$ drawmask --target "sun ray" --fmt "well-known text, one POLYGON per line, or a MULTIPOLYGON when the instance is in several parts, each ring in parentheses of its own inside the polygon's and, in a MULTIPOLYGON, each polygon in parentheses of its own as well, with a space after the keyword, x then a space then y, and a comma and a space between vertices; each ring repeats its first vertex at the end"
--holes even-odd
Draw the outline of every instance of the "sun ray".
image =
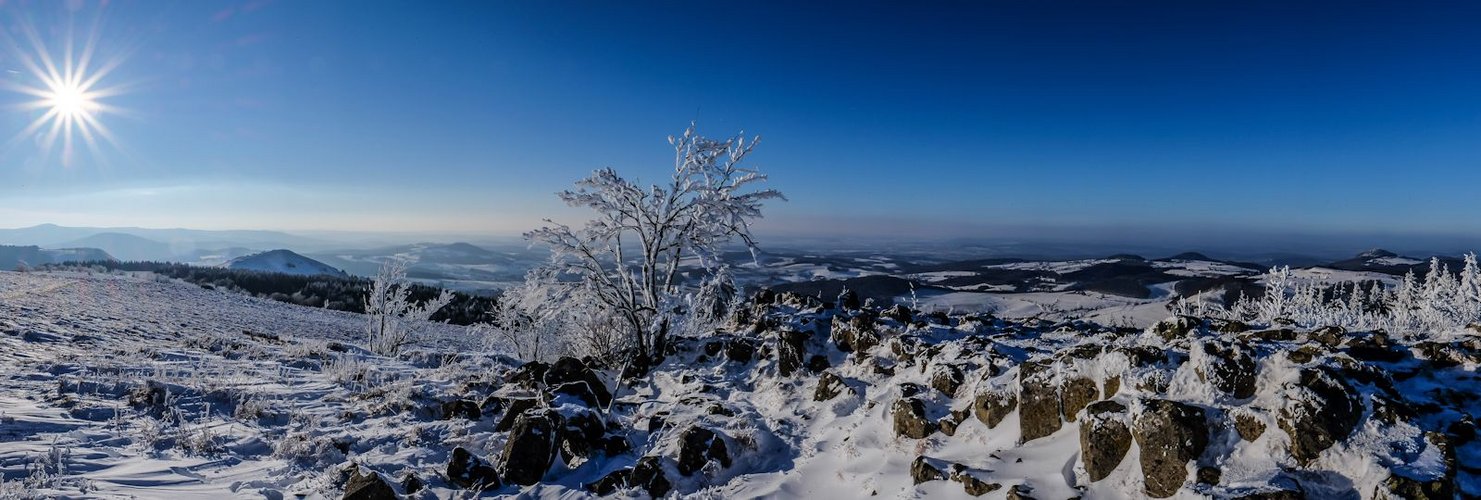
POLYGON ((74 22, 69 19, 63 40, 48 44, 34 26, 28 23, 20 23, 19 38, 8 30, 0 29, 0 40, 4 41, 31 81, 24 83, 14 81, 0 82, 0 88, 36 98, 15 106, 21 111, 41 113, 3 147, 8 149, 27 139, 33 140, 41 150, 43 161, 49 161, 56 149, 60 148, 60 158, 63 166, 71 166, 75 157, 75 149, 82 144, 98 160, 105 161, 99 148, 101 142, 117 147, 117 140, 100 119, 102 115, 123 114, 122 110, 100 100, 123 94, 126 89, 121 86, 99 86, 122 63, 123 56, 98 57, 100 17, 95 18, 79 42, 74 22), (54 48, 61 48, 59 53, 52 52, 54 48))

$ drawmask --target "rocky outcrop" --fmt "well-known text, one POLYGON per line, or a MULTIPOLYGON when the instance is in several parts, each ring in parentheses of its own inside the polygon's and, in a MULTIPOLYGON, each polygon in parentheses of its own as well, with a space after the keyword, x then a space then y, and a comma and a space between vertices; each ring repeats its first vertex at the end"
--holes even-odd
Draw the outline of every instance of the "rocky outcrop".
POLYGON ((453 451, 445 472, 448 479, 451 483, 462 488, 477 489, 497 489, 501 484, 499 476, 493 467, 483 460, 462 447, 457 447, 453 451))
POLYGON ((512 484, 529 485, 539 482, 551 466, 557 450, 557 434, 560 416, 551 411, 539 410, 531 410, 520 415, 513 425, 501 459, 503 479, 512 484))
POLYGON ((1020 415, 1020 429, 1023 442, 1051 435, 1062 427, 1061 416, 1061 400, 1054 379, 1052 366, 1049 362, 1029 360, 1020 365, 1018 376, 1020 391, 1018 399, 1020 415))
POLYGON ((702 427, 694 426, 687 429, 681 434, 679 455, 677 461, 677 469, 683 476, 689 476, 701 470, 708 464, 713 462, 727 468, 731 466, 731 461, 725 441, 719 434, 702 427))
POLYGON ((824 371, 820 377, 813 397, 814 401, 828 401, 833 399, 844 393, 854 393, 853 389, 846 385, 843 379, 832 372, 824 371))
POLYGON ((1092 482, 1104 479, 1119 465, 1129 450, 1132 440, 1129 411, 1125 405, 1112 401, 1100 401, 1087 406, 1084 417, 1080 418, 1080 445, 1082 462, 1092 482))
POLYGON ((395 491, 380 475, 372 471, 362 471, 360 466, 352 466, 351 476, 346 484, 343 500, 397 500, 395 491))
POLYGON ((1357 425, 1365 409, 1355 389, 1330 369, 1322 368, 1308 368, 1301 371, 1297 382, 1284 388, 1287 395, 1284 406, 1280 410, 1277 421, 1278 426, 1289 435, 1291 443, 1290 448, 1292 457, 1302 462, 1313 460, 1323 451, 1350 435, 1357 425))
POLYGON ((1065 381, 1060 389, 1063 416, 1066 421, 1074 420, 1080 411, 1092 402, 1100 398, 1099 390, 1097 384, 1091 378, 1077 377, 1065 381))
POLYGON ((989 388, 978 392, 972 404, 972 411, 976 418, 991 429, 996 427, 1002 420, 1017 407, 1017 396, 1009 390, 998 388, 989 388))
POLYGON ((1144 478, 1144 492, 1151 498, 1166 498, 1176 493, 1188 479, 1187 464, 1202 454, 1209 442, 1209 427, 1206 421, 1205 411, 1201 408, 1173 401, 1155 399, 1142 401, 1141 410, 1134 418, 1133 435, 1140 451, 1140 463, 1144 478))
POLYGON ((928 418, 924 404, 916 397, 905 397, 896 401, 893 405, 891 411, 894 432, 898 435, 916 439, 923 439, 936 430, 936 424, 928 418))
POLYGON ((596 404, 605 407, 610 405, 612 397, 605 384, 588 365, 580 360, 569 357, 562 357, 552 364, 544 374, 543 379, 544 384, 552 390, 565 387, 567 391, 574 392, 579 388, 595 399, 596 404))
POLYGON ((930 385, 937 390, 949 397, 954 397, 958 388, 962 385, 965 380, 965 375, 960 367, 952 364, 936 364, 933 369, 930 381, 930 385))
POLYGON ((777 332, 777 341, 778 371, 781 376, 789 376, 801 369, 806 359, 807 352, 805 343, 810 335, 806 332, 790 329, 777 332))
POLYGON ((1194 348, 1201 349, 1205 362, 1196 368, 1199 377, 1217 389, 1239 399, 1251 398, 1255 394, 1256 370, 1257 366, 1250 347, 1242 343, 1236 342, 1227 343, 1212 341, 1202 343, 1194 348))

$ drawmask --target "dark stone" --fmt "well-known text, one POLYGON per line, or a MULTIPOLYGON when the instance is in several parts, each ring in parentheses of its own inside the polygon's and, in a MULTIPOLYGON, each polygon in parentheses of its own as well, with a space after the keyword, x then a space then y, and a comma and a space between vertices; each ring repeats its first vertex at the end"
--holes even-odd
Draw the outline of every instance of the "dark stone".
POLYGON ((720 354, 724 347, 723 342, 714 341, 712 342, 706 342, 703 348, 705 357, 714 357, 720 354))
POLYGON ((954 414, 950 414, 937 420, 938 431, 947 436, 954 436, 956 430, 962 421, 961 416, 954 414))
POLYGON ((419 491, 425 486, 422 480, 414 473, 409 472, 402 478, 401 485, 404 492, 409 495, 414 494, 419 491))
POLYGON ((1100 399, 1099 391, 1095 382, 1088 378, 1078 377, 1066 381, 1060 389, 1062 407, 1064 419, 1068 421, 1075 419, 1080 410, 1084 408, 1092 402, 1100 399))
POLYGON ((628 487, 632 474, 632 468, 626 468, 613 471, 595 482, 585 486, 587 490, 600 496, 605 496, 610 495, 621 489, 628 487))
POLYGON ((730 467, 731 462, 725 440, 714 432, 702 427, 695 426, 686 429, 680 437, 681 443, 677 465, 678 471, 685 476, 690 476, 699 471, 707 464, 713 461, 724 467, 730 467))
POLYGON ((781 376, 789 376, 802 368, 806 354, 805 342, 810 335, 806 332, 790 329, 778 331, 777 335, 778 341, 777 345, 778 369, 781 376))
POLYGON ((501 458, 503 478, 512 484, 531 485, 540 481, 553 462, 557 449, 557 432, 559 425, 560 416, 551 411, 541 410, 532 410, 521 414, 516 420, 511 430, 501 458))
POLYGON ((647 456, 639 459, 632 470, 629 485, 639 487, 646 491, 654 498, 664 497, 671 489, 671 484, 664 472, 659 457, 653 456, 647 456))
POLYGON ((1030 360, 1020 364, 1018 376, 1020 388, 1018 400, 1020 408, 1020 428, 1023 442, 1051 435, 1062 427, 1061 416, 1061 400, 1053 376, 1052 367, 1048 362, 1030 360))
POLYGON ((506 384, 512 384, 531 389, 536 389, 538 384, 543 381, 545 372, 550 367, 547 364, 536 361, 532 361, 518 367, 511 372, 506 379, 506 384))
POLYGON ((469 420, 477 421, 481 418, 482 414, 479 404, 474 401, 463 399, 443 403, 441 407, 441 419, 449 419, 460 417, 469 420))
MULTIPOLYGON (((553 401, 561 399, 572 400, 588 408, 602 408, 601 403, 598 397, 590 388, 589 384, 582 382, 567 382, 549 389, 549 393, 553 401)), ((560 402, 552 402, 552 406, 558 406, 560 402)))
POLYGON ((1085 416, 1081 419, 1080 434, 1081 460, 1092 482, 1104 479, 1119 465, 1126 455, 1132 442, 1129 413, 1125 405, 1112 401, 1101 401, 1090 404, 1086 409, 1085 416))
POLYGON ((726 343, 725 352, 727 359, 731 361, 744 364, 750 362, 754 357, 756 350, 756 346, 752 340, 741 338, 735 338, 726 343))
POLYGON ((575 383, 585 385, 598 404, 605 407, 610 404, 612 396, 603 382, 589 366, 580 360, 569 357, 561 357, 544 374, 543 381, 547 387, 558 388, 575 383))
POLYGON ((933 369, 929 385, 949 397, 954 397, 958 388, 965 382, 965 375, 959 366, 949 364, 937 364, 933 369))
POLYGON ((1036 500, 1036 497, 1032 496, 1033 488, 1025 484, 1018 484, 1009 489, 1005 497, 1006 500, 1036 500))
POLYGON ((946 473, 934 465, 925 456, 918 456, 912 463, 910 467, 910 473, 913 480, 916 485, 931 481, 948 479, 946 473))
POLYGON ((1365 410, 1357 393, 1345 380, 1325 368, 1309 368, 1301 370, 1298 385, 1284 387, 1288 395, 1277 419, 1278 426, 1290 436, 1292 457, 1303 463, 1316 458, 1319 453, 1351 434, 1365 410))
POLYGON ((1011 392, 1004 390, 985 390, 978 393, 972 404, 972 410, 977 419, 990 428, 994 428, 1010 413, 1017 407, 1017 397, 1011 392))
POLYGON ((1234 415, 1234 427, 1239 436, 1245 441, 1253 441, 1263 434, 1266 429, 1266 424, 1254 415, 1247 412, 1239 412, 1234 415))
POLYGON ((903 325, 907 325, 912 323, 913 313, 907 306, 897 304, 892 307, 885 310, 881 313, 881 316, 895 320, 903 325))
POLYGON ((913 397, 898 399, 893 405, 891 413, 893 422, 893 427, 896 434, 916 439, 923 439, 935 431, 935 423, 928 419, 924 405, 920 400, 913 397))
POLYGON ((1239 343, 1228 343, 1206 342, 1201 345, 1204 353, 1209 359, 1206 367, 1199 367, 1198 373, 1200 377, 1218 389, 1239 399, 1249 398, 1254 396, 1257 372, 1256 362, 1249 347, 1239 343))
POLYGON ((494 430, 498 432, 510 431, 518 417, 526 411, 534 408, 539 405, 539 400, 532 398, 512 398, 505 401, 505 413, 496 425, 494 430))
POLYGON ((396 500, 397 496, 393 488, 377 473, 370 471, 362 475, 360 466, 352 466, 352 472, 345 488, 344 500, 396 500))
POLYGON ((585 411, 572 414, 562 419, 563 423, 559 438, 561 443, 559 449, 564 460, 568 463, 573 463, 576 458, 588 458, 598 449, 606 429, 605 424, 599 414, 594 411, 585 411))
POLYGON ((1221 478, 1222 473, 1218 467, 1208 466, 1199 467, 1196 473, 1196 480, 1198 484, 1213 486, 1218 484, 1221 478))
POLYGON ((966 493, 972 496, 981 496, 987 493, 995 491, 1002 488, 1002 485, 998 483, 989 483, 969 474, 962 473, 952 475, 952 479, 962 484, 966 493))
POLYGON ((1188 316, 1177 316, 1179 317, 1165 319, 1156 323, 1153 327, 1153 332, 1164 340, 1170 342, 1177 339, 1188 337, 1188 335, 1203 324, 1201 319, 1188 316))
POLYGON ((852 290, 845 289, 839 296, 837 300, 837 304, 841 309, 849 311, 858 311, 862 306, 858 293, 852 290))
POLYGON ((1151 498, 1166 498, 1176 493, 1187 480, 1186 464, 1201 455, 1209 443, 1209 429, 1204 410, 1198 407, 1172 401, 1155 399, 1142 402, 1142 410, 1135 418, 1133 429, 1134 438, 1140 449, 1140 464, 1144 475, 1145 493, 1151 498))
POLYGON ((500 478, 494 468, 462 447, 457 447, 453 451, 446 470, 446 476, 450 482, 462 488, 479 489, 497 489, 501 484, 500 478))
POLYGON ((842 378, 831 372, 825 372, 820 376, 813 398, 816 401, 828 401, 846 392, 853 393, 853 389, 847 386, 842 378))
POLYGON ((1340 347, 1346 336, 1346 330, 1339 326, 1327 326, 1314 330, 1308 334, 1308 338, 1321 344, 1329 348, 1335 349, 1340 347))
POLYGON ((813 373, 820 373, 826 370, 831 366, 827 358, 822 355, 814 355, 810 357, 806 366, 808 370, 813 373))

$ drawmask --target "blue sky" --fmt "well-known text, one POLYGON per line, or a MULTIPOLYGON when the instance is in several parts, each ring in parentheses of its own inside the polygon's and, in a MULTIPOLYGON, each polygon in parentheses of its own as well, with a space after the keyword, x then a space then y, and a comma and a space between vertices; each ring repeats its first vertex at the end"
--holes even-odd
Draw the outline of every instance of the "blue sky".
MULTIPOLYGON (((658 180, 671 164, 666 137, 696 118, 705 134, 758 133, 763 139, 753 160, 791 200, 771 207, 765 230, 793 234, 892 234, 911 237, 1030 235, 1038 228, 1128 228, 1147 235, 1181 230, 1478 233, 1481 140, 1481 4, 1225 2, 970 2, 920 3, 472 2, 16 2, 0 2, 0 22, 11 36, 0 62, 0 79, 35 86, 15 52, 35 51, 21 34, 28 25, 59 56, 71 23, 76 41, 97 32, 100 59, 120 62, 98 85, 124 88, 101 102, 123 110, 99 117, 117 140, 95 155, 83 150, 66 161, 28 136, 0 150, 0 227, 50 222, 74 225, 517 233, 547 216, 578 220, 551 195, 595 168, 611 166, 630 176, 658 180)), ((41 112, 13 109, 33 97, 0 91, 0 139, 12 138, 41 112)))

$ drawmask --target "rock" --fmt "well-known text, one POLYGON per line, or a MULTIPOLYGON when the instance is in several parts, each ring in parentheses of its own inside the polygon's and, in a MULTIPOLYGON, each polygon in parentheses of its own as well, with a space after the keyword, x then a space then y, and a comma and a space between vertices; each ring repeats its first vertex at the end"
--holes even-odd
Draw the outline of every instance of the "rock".
POLYGON ((987 493, 995 491, 1002 488, 1002 485, 998 483, 989 483, 969 474, 962 473, 953 475, 952 479, 963 484, 964 490, 968 495, 975 496, 981 496, 987 493))
POLYGON ((654 456, 646 456, 639 459, 632 470, 629 486, 636 486, 646 491, 654 498, 663 498, 671 489, 671 484, 664 472, 659 458, 654 456))
POLYGON ((558 406, 565 402, 573 402, 588 408, 601 408, 600 399, 586 382, 568 382, 555 387, 549 388, 548 392, 551 397, 552 406, 558 406))
POLYGON ((935 466, 924 456, 918 456, 912 463, 910 467, 910 473, 913 480, 914 484, 918 485, 926 482, 947 479, 946 473, 935 466))
POLYGON ((475 489, 495 489, 501 486, 501 481, 495 469, 484 461, 462 447, 457 447, 453 451, 446 470, 446 476, 450 482, 462 488, 475 489))
POLYGON ((471 400, 463 399, 441 403, 440 419, 449 419, 460 417, 469 420, 477 421, 481 418, 482 414, 479 404, 471 400))
POLYGON ((725 350, 725 354, 728 360, 742 364, 749 363, 754 357, 756 350, 756 346, 754 342, 748 339, 742 338, 735 338, 726 343, 725 350))
POLYGON ((839 349, 845 352, 854 352, 861 357, 880 343, 880 337, 877 331, 875 319, 871 314, 862 313, 851 317, 835 316, 832 321, 831 332, 832 339, 839 349))
POLYGON ((621 469, 615 470, 593 483, 586 485, 588 491, 600 496, 605 496, 610 495, 621 489, 628 487, 632 474, 632 468, 621 469))
POLYGON ((855 391, 850 387, 846 385, 843 379, 832 372, 824 372, 819 378, 818 384, 814 392, 814 401, 829 401, 846 392, 851 394, 855 391))
POLYGON ((397 496, 394 489, 378 474, 372 471, 367 471, 363 476, 361 468, 357 465, 352 467, 352 473, 345 487, 344 500, 396 500, 397 496))
POLYGON ((408 471, 401 481, 401 485, 403 490, 406 494, 411 495, 421 490, 424 486, 423 481, 414 473, 408 471))
POLYGON ((957 390, 965 380, 965 375, 959 366, 948 364, 937 364, 933 369, 932 376, 930 382, 931 387, 950 397, 954 397, 957 390))
POLYGON ((533 410, 520 414, 513 425, 501 459, 503 479, 513 484, 524 485, 531 485, 540 481, 553 462, 557 449, 557 432, 560 416, 551 411, 541 410, 533 410))
POLYGON ((500 420, 495 427, 495 431, 502 432, 510 430, 519 416, 529 409, 533 409, 539 405, 539 401, 534 398, 512 398, 505 401, 506 408, 504 416, 500 420))
POLYGON ((536 361, 532 361, 514 369, 505 379, 506 384, 516 385, 530 389, 537 389, 538 384, 543 381, 545 371, 550 367, 547 364, 536 361))
POLYGON ((1009 489, 1005 497, 1006 500, 1036 500, 1036 498, 1032 496, 1033 488, 1025 484, 1018 484, 1009 489))
POLYGON ((1091 404, 1086 408, 1085 415, 1081 420, 1080 435, 1081 459, 1091 481, 1095 482, 1105 478, 1119 465, 1129 450, 1132 440, 1129 412, 1126 406, 1113 401, 1100 401, 1091 404))
POLYGON ((1065 420, 1074 420, 1081 409, 1100 398, 1099 392, 1096 383, 1089 378, 1077 377, 1066 381, 1060 388, 1062 410, 1065 420))
POLYGON ((1176 493, 1187 480, 1187 463, 1202 454, 1209 442, 1209 428, 1203 408, 1167 400, 1143 400, 1141 411, 1136 415, 1133 427, 1133 436, 1140 450, 1140 464, 1144 476, 1145 492, 1151 498, 1166 498, 1176 493))
POLYGON ((1245 441, 1254 441, 1260 437, 1266 429, 1266 424, 1255 415, 1246 411, 1234 413, 1234 427, 1239 436, 1245 441))
POLYGON ((588 365, 580 360, 569 357, 563 357, 554 362, 544 375, 543 380, 547 387, 558 388, 567 384, 580 383, 589 391, 599 405, 605 407, 610 405, 612 397, 605 384, 588 365))
POLYGON ((1104 384, 1103 395, 1104 398, 1110 398, 1115 396, 1119 391, 1121 384, 1121 376, 1116 375, 1108 377, 1104 384))
POLYGON ((579 458, 588 458, 602 447, 602 440, 606 430, 605 424, 598 413, 590 410, 570 414, 562 419, 562 428, 559 436, 560 444, 559 449, 564 460, 568 463, 574 463, 579 458))
POLYGON ((1311 331, 1306 337, 1321 344, 1329 348, 1335 349, 1341 347, 1342 343, 1346 336, 1346 330, 1339 326, 1327 326, 1311 331))
POLYGON ((954 436, 956 430, 962 421, 962 416, 954 413, 943 417, 937 420, 937 427, 940 432, 947 436, 954 436))
POLYGON ((730 468, 731 462, 725 440, 714 432, 702 427, 694 426, 685 430, 680 437, 681 443, 677 465, 678 471, 685 476, 690 476, 701 470, 710 462, 717 462, 723 467, 730 468))
POLYGON ((814 355, 810 357, 806 366, 809 372, 816 373, 820 373, 826 370, 831 366, 827 358, 822 355, 814 355))
POLYGON ((810 335, 806 332, 790 329, 785 329, 777 332, 778 344, 777 342, 778 369, 781 376, 790 376, 802 367, 805 359, 806 351, 805 342, 810 335))
POLYGON ((893 405, 891 410, 894 431, 898 435, 918 439, 923 439, 935 431, 935 424, 927 418, 924 405, 920 400, 914 397, 906 397, 896 401, 893 405))
POLYGON ((904 325, 908 325, 912 323, 913 313, 909 308, 901 304, 897 304, 892 307, 885 310, 880 314, 884 317, 892 319, 904 325))
POLYGON ((1017 396, 1010 391, 989 389, 979 392, 973 402, 972 410, 977 419, 990 428, 994 428, 1010 413, 1017 407, 1017 396))
POLYGON ((1181 338, 1186 338, 1188 335, 1203 324, 1201 319, 1188 316, 1179 316, 1177 317, 1164 319, 1153 325, 1152 332, 1168 342, 1181 338))
POLYGON ((1252 355, 1253 349, 1240 343, 1203 342, 1198 348, 1206 359, 1205 363, 1197 367, 1197 372, 1201 378, 1216 388, 1239 399, 1246 399, 1254 396, 1256 377, 1256 361, 1252 355))
POLYGON ((1018 376, 1020 388, 1019 403, 1021 435, 1024 442, 1051 435, 1061 428, 1061 402, 1054 379, 1051 365, 1047 362, 1030 360, 1020 364, 1018 376))
POLYGON ((1364 411, 1364 407, 1357 393, 1347 382, 1327 368, 1308 368, 1301 371, 1296 385, 1287 384, 1285 404, 1280 410, 1277 425, 1290 436, 1292 457, 1303 463, 1316 458, 1318 454, 1349 435, 1356 427, 1364 411))
POLYGON ((837 304, 839 308, 848 311, 856 311, 862 308, 862 303, 857 292, 848 289, 844 289, 837 298, 837 304))
POLYGON ((1196 473, 1196 480, 1198 484, 1213 486, 1218 484, 1221 478, 1221 471, 1218 467, 1208 466, 1199 467, 1196 473))

